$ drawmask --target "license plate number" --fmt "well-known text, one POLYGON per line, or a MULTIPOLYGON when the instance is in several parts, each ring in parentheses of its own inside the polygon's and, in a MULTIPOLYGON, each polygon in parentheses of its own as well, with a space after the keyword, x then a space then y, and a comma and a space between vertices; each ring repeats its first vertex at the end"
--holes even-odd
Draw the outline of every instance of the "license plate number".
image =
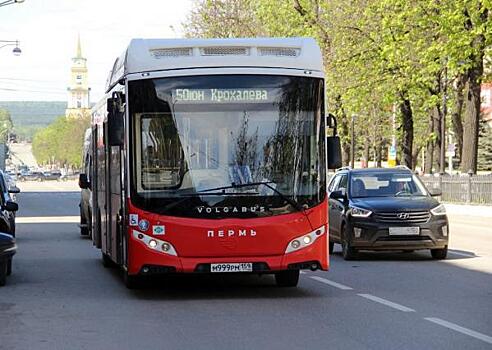
POLYGON ((252 267, 252 263, 221 263, 219 264, 211 264, 211 272, 213 273, 234 272, 252 272, 253 268, 252 267))
POLYGON ((420 233, 420 228, 418 227, 390 227, 389 230, 389 235, 419 235, 420 233))

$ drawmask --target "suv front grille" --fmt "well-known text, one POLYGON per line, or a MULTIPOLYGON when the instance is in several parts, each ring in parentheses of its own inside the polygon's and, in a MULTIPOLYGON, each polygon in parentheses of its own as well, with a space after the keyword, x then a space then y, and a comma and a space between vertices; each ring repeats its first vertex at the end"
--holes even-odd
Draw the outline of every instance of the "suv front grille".
POLYGON ((375 221, 385 223, 396 223, 400 224, 411 223, 425 223, 429 220, 431 215, 429 211, 416 211, 414 212, 397 212, 375 213, 374 216, 375 221))

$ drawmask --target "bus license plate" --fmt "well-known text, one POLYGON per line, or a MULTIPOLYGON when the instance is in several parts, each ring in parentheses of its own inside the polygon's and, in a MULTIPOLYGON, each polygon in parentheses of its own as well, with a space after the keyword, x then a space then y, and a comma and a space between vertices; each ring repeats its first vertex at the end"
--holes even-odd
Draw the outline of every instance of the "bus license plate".
POLYGON ((419 229, 419 227, 389 227, 389 235, 418 235, 420 234, 419 229))
POLYGON ((219 264, 211 264, 211 272, 213 273, 234 272, 252 272, 252 263, 221 263, 219 264))

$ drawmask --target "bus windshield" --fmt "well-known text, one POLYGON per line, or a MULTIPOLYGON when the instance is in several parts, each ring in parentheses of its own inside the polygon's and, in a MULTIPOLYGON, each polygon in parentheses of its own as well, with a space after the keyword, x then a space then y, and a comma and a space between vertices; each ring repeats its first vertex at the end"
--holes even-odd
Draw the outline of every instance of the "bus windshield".
MULTIPOLYGON (((196 207, 229 207, 245 205, 258 207, 254 215, 270 215, 295 211, 298 203, 306 208, 317 204, 324 198, 325 170, 323 112, 323 84, 321 79, 298 77, 275 76, 228 75, 224 76, 198 76, 135 81, 129 87, 130 96, 129 100, 133 132, 133 163, 132 192, 141 206, 174 215, 192 215, 189 211, 196 207)), ((220 216, 235 216, 233 212, 220 216)), ((247 214, 238 209, 238 215, 247 214)))

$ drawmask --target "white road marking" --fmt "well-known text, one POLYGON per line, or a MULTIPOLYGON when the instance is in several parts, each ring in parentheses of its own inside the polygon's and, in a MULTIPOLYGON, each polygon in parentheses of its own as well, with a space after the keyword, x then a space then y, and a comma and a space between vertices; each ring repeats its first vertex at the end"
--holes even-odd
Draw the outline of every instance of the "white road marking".
POLYGON ((343 290, 351 290, 354 288, 349 287, 339 283, 326 279, 321 277, 315 276, 310 276, 310 278, 320 282, 337 288, 343 290))
POLYGON ((483 341, 487 343, 492 344, 492 337, 472 330, 468 329, 447 321, 438 318, 430 317, 428 318, 423 318, 428 321, 429 321, 458 332, 475 338, 483 341))
POLYGON ((79 223, 80 221, 80 216, 42 216, 38 217, 16 217, 15 221, 17 224, 30 223, 30 224, 35 223, 79 223))
POLYGON ((400 311, 407 312, 415 312, 415 310, 407 307, 400 304, 395 303, 382 298, 380 298, 370 294, 357 294, 360 296, 365 298, 382 304, 400 311))
POLYGON ((473 258, 478 257, 478 256, 472 253, 466 253, 458 252, 453 250, 449 250, 449 253, 461 256, 469 257, 473 258))
POLYGON ((301 274, 306 274, 306 272, 301 270, 300 273, 301 274))

